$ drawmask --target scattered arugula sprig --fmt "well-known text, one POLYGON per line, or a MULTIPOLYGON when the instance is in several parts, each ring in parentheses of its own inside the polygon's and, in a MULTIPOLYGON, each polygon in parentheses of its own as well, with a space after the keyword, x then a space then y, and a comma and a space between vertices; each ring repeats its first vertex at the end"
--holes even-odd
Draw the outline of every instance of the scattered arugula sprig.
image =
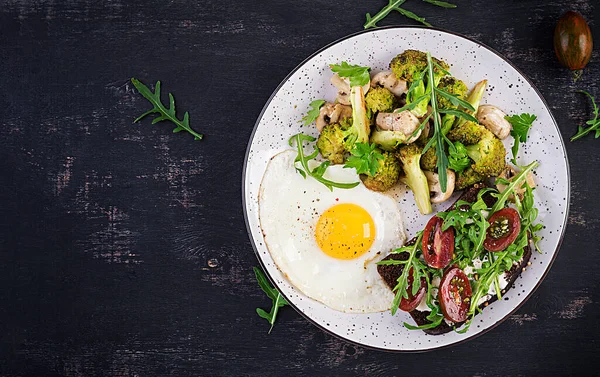
POLYGON ((370 82, 370 77, 370 67, 366 67, 357 65, 351 65, 345 61, 342 61, 341 64, 330 64, 331 71, 337 74, 341 77, 349 78, 350 85, 351 87, 358 86, 363 86, 370 82))
POLYGON ((260 308, 256 308, 257 314, 262 318, 266 319, 271 325, 269 331, 269 335, 274 325, 279 308, 289 304, 287 301, 276 288, 271 287, 267 279, 262 271, 258 267, 253 267, 254 272, 259 285, 262 289, 272 301, 271 311, 268 313, 264 310, 260 308))
POLYGON ((418 292, 420 277, 426 275, 423 271, 423 265, 419 260, 417 253, 420 249, 423 231, 417 233, 416 242, 412 245, 399 248, 394 250, 393 253, 408 253, 408 258, 405 260, 395 260, 393 259, 380 261, 376 264, 383 265, 392 265, 403 264, 404 266, 402 273, 398 278, 396 287, 392 290, 395 292, 395 296, 391 306, 391 314, 395 315, 399 307, 400 301, 404 298, 408 298, 408 289, 409 285, 408 281, 409 275, 409 271, 413 269, 413 281, 412 294, 414 295, 418 292))
POLYGON ((148 100, 154 107, 134 120, 134 124, 148 115, 155 113, 159 114, 159 116, 153 119, 152 124, 155 124, 161 121, 166 120, 170 121, 177 126, 173 129, 173 133, 177 133, 185 130, 194 136, 194 140, 201 140, 203 136, 192 129, 189 124, 189 113, 185 112, 182 120, 179 120, 176 115, 175 102, 173 95, 169 92, 169 108, 165 107, 161 102, 160 81, 156 82, 154 93, 145 85, 133 77, 131 81, 142 96, 148 100))
POLYGON ((319 153, 318 149, 315 144, 315 151, 307 157, 304 152, 303 145, 303 141, 313 142, 317 139, 311 136, 300 133, 291 137, 288 142, 291 147, 295 146, 292 143, 296 143, 298 154, 294 162, 300 162, 302 169, 295 167, 296 171, 306 178, 307 174, 326 186, 329 190, 333 191, 333 187, 345 189, 349 189, 357 186, 360 182, 346 183, 339 183, 324 178, 323 176, 326 170, 330 165, 330 161, 325 161, 313 169, 308 166, 308 162, 316 158, 319 153))
POLYGON ((455 230, 455 246, 456 254, 454 259, 462 270, 476 258, 482 258, 483 246, 486 237, 489 224, 487 220, 489 209, 483 198, 487 194, 491 192, 498 192, 494 189, 488 188, 479 191, 475 202, 471 203, 461 200, 456 203, 454 209, 446 212, 441 212, 436 215, 443 219, 442 230, 446 230, 453 226, 455 230))
POLYGON ((438 172, 441 189, 445 191, 447 187, 447 169, 449 165, 449 161, 446 152, 446 143, 451 150, 455 148, 451 141, 447 138, 442 128, 442 120, 441 115, 453 115, 465 120, 477 123, 477 119, 467 111, 475 112, 473 105, 455 95, 437 87, 434 73, 434 69, 446 75, 452 75, 447 70, 432 60, 431 54, 427 51, 427 67, 420 73, 416 75, 414 80, 408 90, 407 97, 412 93, 422 80, 427 80, 427 88, 425 94, 413 99, 410 103, 394 111, 399 112, 406 110, 413 110, 422 100, 428 100, 431 110, 429 115, 421 125, 420 130, 430 118, 434 121, 433 135, 425 146, 422 153, 425 153, 431 146, 436 146, 436 154, 437 160, 436 165, 438 172), (457 107, 456 109, 439 109, 438 106, 437 96, 445 98, 453 105, 457 107), (459 108, 465 109, 466 111, 461 110, 459 108))
POLYGON ((533 123, 537 119, 537 115, 527 113, 523 113, 519 115, 505 116, 505 119, 513 126, 510 133, 514 139, 514 143, 512 147, 512 151, 513 157, 511 160, 513 164, 518 165, 516 160, 519 148, 519 143, 526 142, 529 129, 530 129, 533 123))
POLYGON ((585 122, 589 127, 585 127, 579 124, 577 133, 570 139, 572 142, 577 140, 585 136, 590 132, 595 131, 595 138, 600 138, 600 128, 599 109, 597 105, 594 97, 589 93, 580 89, 577 93, 582 93, 589 97, 591 101, 593 106, 593 110, 594 118, 585 122))
POLYGON ((418 252, 422 252, 421 247, 423 232, 420 231, 414 244, 402 247, 393 251, 393 253, 407 253, 407 259, 403 260, 392 259, 379 261, 377 264, 382 265, 404 265, 401 274, 397 280, 397 284, 393 290, 395 295, 391 308, 391 314, 395 315, 399 307, 402 298, 408 298, 409 294, 409 277, 412 270, 413 280, 411 295, 416 295, 420 287, 421 278, 425 278, 427 283, 426 302, 430 309, 430 313, 426 318, 431 322, 420 326, 415 326, 405 322, 404 326, 410 330, 421 329, 425 329, 437 327, 443 320, 443 316, 440 312, 439 306, 436 302, 437 298, 434 292, 437 292, 437 287, 433 285, 432 281, 435 276, 441 278, 442 270, 435 269, 428 266, 417 256, 418 252))
MULTIPOLYGON (((532 161, 529 165, 523 167, 521 171, 509 181, 499 178, 498 179, 497 183, 502 183, 507 185, 507 188, 501 193, 496 193, 492 194, 497 200, 492 209, 492 213, 494 213, 503 208, 504 208, 506 202, 514 193, 517 188, 523 187, 523 185, 528 186, 525 182, 528 174, 540 164, 536 161, 532 161)), ((515 193, 514 197, 518 196, 515 193)))
POLYGON ((431 116, 434 122, 434 132, 432 137, 423 149, 423 154, 432 146, 436 145, 436 155, 437 159, 436 166, 438 170, 439 179, 441 190, 445 193, 447 186, 447 168, 449 163, 446 151, 445 144, 453 144, 442 131, 441 118, 441 114, 449 114, 457 116, 467 120, 477 122, 473 116, 464 111, 458 109, 458 107, 461 107, 469 111, 475 111, 474 107, 468 102, 459 98, 458 96, 438 88, 435 81, 434 71, 434 67, 438 69, 446 75, 450 75, 450 73, 438 64, 432 61, 431 53, 427 52, 427 70, 428 90, 430 97, 431 116), (457 109, 442 109, 438 109, 438 104, 437 97, 438 95, 450 101, 457 109))
POLYGON ((305 116, 301 119, 304 125, 307 126, 316 121, 316 120, 319 116, 320 112, 320 108, 325 104, 325 100, 313 100, 309 105, 310 109, 305 116))
POLYGON ((380 165, 379 161, 384 159, 384 157, 377 149, 377 145, 375 144, 356 142, 351 151, 351 156, 349 156, 343 168, 355 168, 358 175, 359 174, 366 174, 372 177, 375 175, 380 165))
MULTIPOLYGON (((401 7, 405 2, 407 0, 389 0, 388 5, 382 8, 378 13, 372 16, 368 12, 366 15, 366 21, 363 27, 365 29, 377 27, 377 23, 386 17, 390 13, 395 10, 404 16, 419 22, 426 26, 431 27, 432 25, 425 20, 425 18, 419 16, 412 12, 401 7)), ((445 8, 456 8, 456 5, 448 2, 435 0, 422 0, 425 2, 437 6, 445 8)))

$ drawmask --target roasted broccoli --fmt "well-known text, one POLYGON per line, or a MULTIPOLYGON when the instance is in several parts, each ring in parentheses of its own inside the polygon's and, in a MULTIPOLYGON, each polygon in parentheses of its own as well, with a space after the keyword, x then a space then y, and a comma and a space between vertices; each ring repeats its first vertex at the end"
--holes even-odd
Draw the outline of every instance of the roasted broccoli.
POLYGON ((400 148, 396 154, 402 164, 402 168, 405 174, 406 175, 400 179, 410 187, 413 192, 418 208, 422 214, 428 214, 432 212, 432 208, 430 200, 430 192, 427 179, 420 166, 420 161, 422 154, 422 148, 415 144, 409 144, 400 148))
MULTIPOLYGON (((460 99, 465 99, 468 92, 467 86, 462 81, 451 76, 445 76, 440 81, 437 87, 439 89, 456 96, 460 99)), ((455 121, 456 116, 451 114, 444 114, 442 118, 442 131, 445 135, 449 131, 455 121)), ((437 97, 438 108, 442 110, 449 109, 456 109, 458 106, 453 105, 451 101, 439 94, 437 97)))
POLYGON ((376 87, 370 89, 365 98, 366 107, 373 115, 379 112, 390 112, 394 109, 397 104, 396 97, 388 89, 381 87, 376 87))
MULTIPOLYGON (((414 50, 405 50, 404 52, 394 57, 390 63, 390 68, 397 78, 408 82, 412 83, 427 66, 427 57, 425 52, 414 50)), ((444 62, 432 56, 433 61, 446 70, 449 69, 448 65, 444 62)), ((433 73, 441 75, 443 74, 436 66, 433 73)))
POLYGON ((423 170, 434 171, 435 171, 437 163, 436 148, 436 146, 431 146, 426 152, 422 154, 422 156, 420 160, 420 165, 423 170))
MULTIPOLYGON (((459 98, 464 100, 466 98, 468 91, 466 84, 462 81, 452 76, 444 76, 440 81, 437 87, 439 89, 449 93, 455 95, 459 98)), ((457 109, 447 98, 441 96, 437 96, 438 109, 457 109)))
POLYGON ((461 190, 472 185, 481 182, 486 178, 475 171, 470 167, 469 167, 459 173, 456 173, 455 190, 461 190))
POLYGON ((505 159, 506 151, 501 140, 488 130, 484 128, 483 134, 480 140, 477 144, 466 146, 467 155, 475 162, 471 166, 475 172, 487 177, 497 176, 501 174, 505 167, 506 163, 505 159))
POLYGON ((340 164, 344 163, 346 153, 350 151, 348 144, 345 140, 348 135, 348 130, 351 127, 349 123, 343 121, 340 123, 332 123, 325 126, 322 130, 317 140, 316 144, 323 158, 327 159, 334 164, 340 164))
POLYGON ((324 127, 317 141, 317 146, 322 156, 335 164, 339 164, 344 162, 346 152, 350 151, 356 142, 360 142, 365 143, 369 141, 370 123, 367 117, 363 92, 361 87, 356 86, 351 89, 352 118, 343 120, 338 123, 330 124, 324 127))
MULTIPOLYGON (((390 68, 395 75, 400 79, 406 81, 410 84, 418 80, 418 84, 407 93, 406 103, 410 104, 419 98, 431 91, 431 87, 426 89, 423 72, 427 66, 427 54, 423 52, 415 50, 405 50, 404 52, 394 57, 390 63, 390 68)), ((411 111, 419 118, 423 117, 427 112, 427 106, 429 102, 428 97, 419 102, 411 111)), ((443 71, 434 66, 434 79, 436 86, 444 75, 443 71)), ((432 57, 432 60, 445 70, 450 68, 445 62, 432 57)))
POLYGON ((454 142, 458 141, 465 145, 469 145, 478 143, 487 129, 479 124, 469 121, 462 124, 454 125, 450 130, 447 135, 448 139, 454 142))
POLYGON ((387 152, 382 152, 384 159, 379 161, 379 167, 376 172, 376 174, 372 177, 366 174, 361 174, 360 177, 365 186, 369 189, 375 191, 387 191, 398 182, 401 169, 400 161, 391 153, 387 152))

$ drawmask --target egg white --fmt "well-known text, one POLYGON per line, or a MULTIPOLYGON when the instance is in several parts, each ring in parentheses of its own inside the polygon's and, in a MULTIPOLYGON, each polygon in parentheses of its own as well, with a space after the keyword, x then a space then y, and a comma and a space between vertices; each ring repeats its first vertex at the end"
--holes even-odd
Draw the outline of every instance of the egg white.
MULTIPOLYGON (((390 251, 403 245, 406 238, 404 232, 400 210, 396 201, 386 195, 368 190, 362 183, 353 189, 336 189, 332 191, 311 177, 304 178, 293 168, 297 151, 287 150, 273 157, 268 165, 259 190, 259 220, 266 244, 274 261, 283 274, 295 287, 307 296, 339 311, 351 313, 364 313, 384 311, 390 308, 394 296, 376 271, 376 263, 387 255, 390 251), (329 256, 320 250, 315 238, 315 226, 321 214, 335 204, 350 203, 360 206, 369 213, 375 223, 376 235, 370 250, 356 259, 340 260, 329 256)), ((328 168, 324 177, 337 182, 356 182, 360 180, 354 169, 345 169, 340 164, 328 168)), ((310 167, 314 168, 317 163, 310 160, 310 167)))

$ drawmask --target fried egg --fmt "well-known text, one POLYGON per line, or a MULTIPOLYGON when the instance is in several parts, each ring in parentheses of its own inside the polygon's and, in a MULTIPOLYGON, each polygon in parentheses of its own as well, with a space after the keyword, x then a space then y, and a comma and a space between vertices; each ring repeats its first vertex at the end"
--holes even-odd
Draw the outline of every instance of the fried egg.
MULTIPOLYGON (((259 190, 259 218, 266 245, 275 263, 289 282, 305 295, 339 311, 351 313, 364 313, 384 311, 390 308, 394 296, 376 271, 376 263, 394 249, 402 246, 406 238, 404 232, 400 210, 395 200, 383 194, 371 191, 361 184, 351 189, 334 188, 331 192, 326 186, 309 176, 305 178, 296 171, 294 163, 297 151, 287 150, 273 157, 268 165, 259 190)), ((324 178, 337 182, 361 182, 355 170, 335 164, 327 169, 324 178)), ((310 160, 309 165, 313 169, 318 163, 310 160)))

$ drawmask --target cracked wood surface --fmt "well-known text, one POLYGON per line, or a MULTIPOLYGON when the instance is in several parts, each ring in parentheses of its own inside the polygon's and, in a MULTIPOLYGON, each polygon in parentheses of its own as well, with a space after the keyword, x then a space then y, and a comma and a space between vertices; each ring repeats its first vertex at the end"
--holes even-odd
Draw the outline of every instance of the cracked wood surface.
MULTIPOLYGON (((0 99, 2 107, 0 134, 0 204, 2 232, 0 239, 0 376, 277 376, 282 375, 371 376, 430 375, 443 370, 445 374, 479 376, 592 374, 587 367, 597 354, 600 282, 597 278, 600 202, 596 198, 600 142, 591 138, 566 144, 571 166, 572 194, 568 228, 563 245, 547 278, 526 304, 501 325, 485 335, 455 347, 426 354, 385 354, 349 344, 317 329, 290 308, 282 309, 273 332, 267 336, 268 324, 256 315, 255 307, 267 307, 269 300, 258 287, 251 269, 257 262, 245 229, 241 201, 241 177, 244 154, 256 117, 280 80, 313 51, 345 35, 362 29, 365 12, 375 13, 386 1, 332 3, 325 1, 154 1, 13 0, 0 2, 0 99), (189 110, 193 129, 205 134, 205 141, 196 141, 187 133, 172 134, 170 125, 131 122, 150 107, 128 81, 133 76, 150 85, 161 79, 164 91, 173 92, 180 110, 189 110)), ((503 53, 533 80, 549 103, 565 139, 592 113, 588 101, 573 90, 585 89, 600 97, 600 71, 598 47, 582 79, 575 84, 554 57, 551 38, 556 19, 567 9, 577 10, 585 16, 598 39, 599 6, 593 1, 455 1, 460 7, 450 11, 412 0, 405 5, 436 26, 465 34, 503 53)), ((398 14, 392 14, 379 25, 412 23, 398 14)))

